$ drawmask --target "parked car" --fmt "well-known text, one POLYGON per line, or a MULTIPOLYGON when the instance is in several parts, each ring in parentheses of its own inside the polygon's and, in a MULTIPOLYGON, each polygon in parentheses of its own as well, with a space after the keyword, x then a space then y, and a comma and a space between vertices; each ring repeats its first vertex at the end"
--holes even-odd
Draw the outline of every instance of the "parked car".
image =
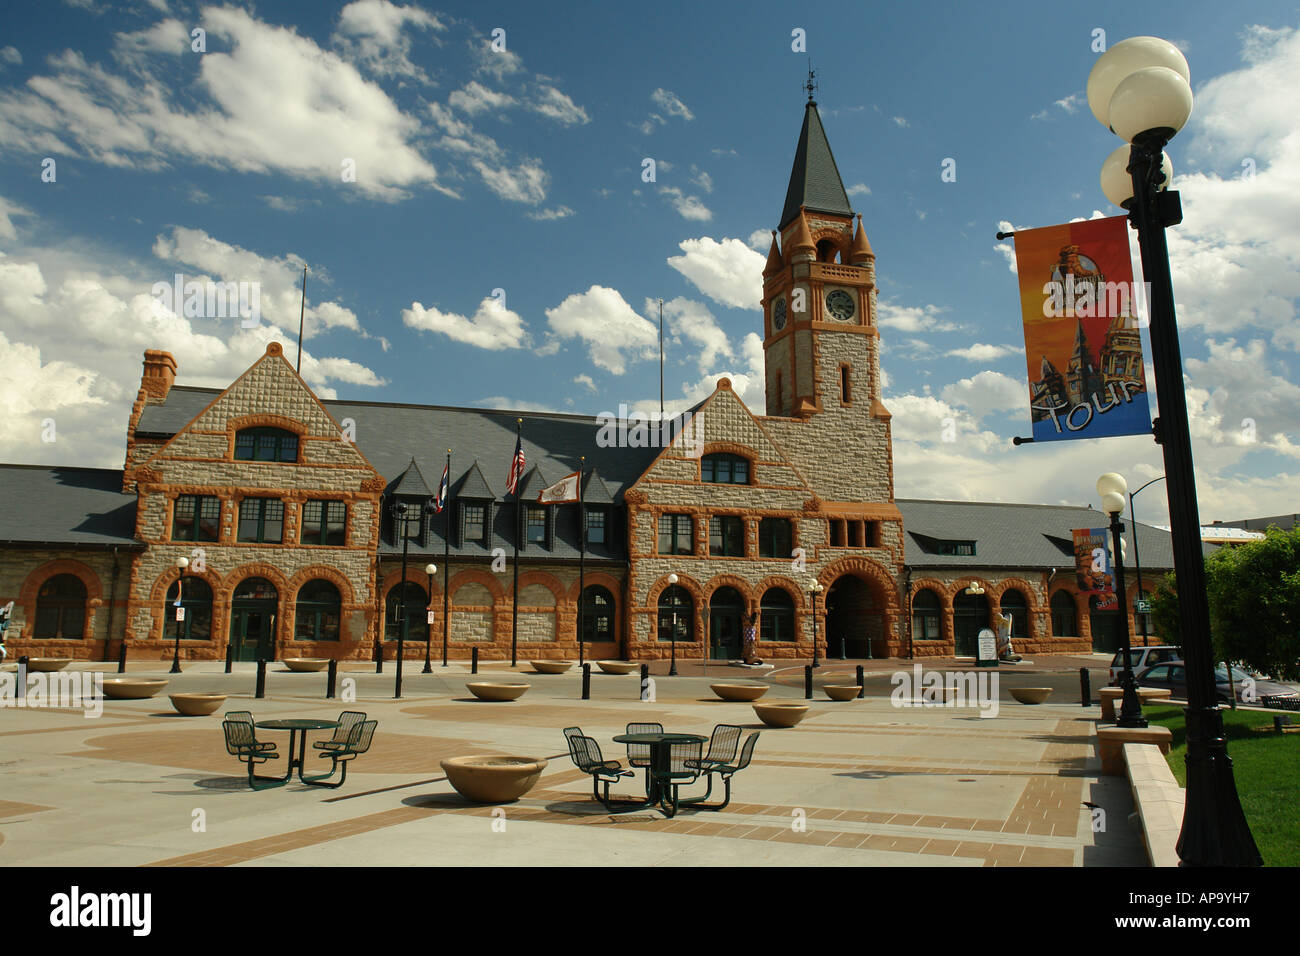
MULTIPOLYGON (((1168 645, 1130 648, 1131 667, 1135 675, 1157 664, 1182 659, 1180 646, 1168 645)), ((1123 650, 1115 653, 1109 669, 1109 683, 1113 686, 1118 685, 1123 669, 1123 650)))
MULTIPOLYGON (((1299 695, 1296 688, 1269 680, 1244 669, 1234 666, 1232 671, 1236 700, 1243 703, 1259 703, 1261 699, 1271 697, 1295 697, 1299 695)), ((1137 687, 1155 687, 1169 689, 1173 698, 1179 700, 1187 700, 1187 684, 1185 663, 1180 660, 1158 664, 1145 670, 1136 676, 1137 687)), ((1217 700, 1222 703, 1230 702, 1231 687, 1227 667, 1218 665, 1214 672, 1217 700)))

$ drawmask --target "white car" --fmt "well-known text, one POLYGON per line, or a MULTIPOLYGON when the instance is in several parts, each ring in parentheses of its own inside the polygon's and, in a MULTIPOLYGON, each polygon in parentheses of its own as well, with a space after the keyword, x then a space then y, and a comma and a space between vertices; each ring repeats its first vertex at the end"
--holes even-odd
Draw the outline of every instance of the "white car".
MULTIPOLYGON (((1181 660, 1181 646, 1163 645, 1145 647, 1130 647, 1131 668, 1135 675, 1157 664, 1181 660)), ((1115 653, 1109 669, 1109 683, 1113 686, 1118 685, 1123 671, 1123 650, 1115 653)))

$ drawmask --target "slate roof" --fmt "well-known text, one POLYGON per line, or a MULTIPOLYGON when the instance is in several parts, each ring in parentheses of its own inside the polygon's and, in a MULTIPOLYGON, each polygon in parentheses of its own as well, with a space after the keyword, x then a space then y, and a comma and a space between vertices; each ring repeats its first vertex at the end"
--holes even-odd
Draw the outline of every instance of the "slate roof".
MULTIPOLYGON (((1088 507, 899 499, 895 502, 903 516, 905 565, 915 568, 1018 568, 1066 571, 1074 566, 1072 529, 1106 527, 1110 519, 1099 510, 1088 507), (974 556, 945 555, 932 552, 931 541, 975 541, 974 556)), ((1173 564, 1172 536, 1167 531, 1139 522, 1135 550, 1132 523, 1125 520, 1128 557, 1126 571, 1139 556, 1143 570, 1172 570, 1173 564)), ((1212 553, 1216 546, 1204 545, 1204 554, 1212 553)))
POLYGON ((810 101, 806 107, 805 115, 796 151, 784 206, 778 228, 782 229, 798 215, 801 205, 811 211, 852 215, 852 210, 818 112, 815 102, 810 101))
POLYGON ((143 550, 144 544, 135 540, 136 495, 121 493, 122 470, 28 465, 0 465, 0 545, 58 544, 79 547, 123 547, 143 550))

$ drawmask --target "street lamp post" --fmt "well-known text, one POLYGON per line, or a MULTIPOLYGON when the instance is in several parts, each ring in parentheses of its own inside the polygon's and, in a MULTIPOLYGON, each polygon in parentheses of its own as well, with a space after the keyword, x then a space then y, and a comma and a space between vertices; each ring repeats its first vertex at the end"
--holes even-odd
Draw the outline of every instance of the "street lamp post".
POLYGON ((1115 574, 1115 586, 1122 631, 1122 650, 1124 666, 1121 678, 1123 693, 1122 708, 1116 722, 1119 728, 1144 728, 1149 726, 1142 713, 1140 701, 1132 668, 1130 630, 1127 612, 1127 599, 1124 574, 1121 533, 1124 529, 1119 517, 1124 508, 1127 485, 1121 474, 1109 473, 1099 477, 1096 487, 1101 497, 1103 511, 1109 515, 1115 574))
MULTIPOLYGON (((1128 494, 1130 518, 1133 524, 1133 535, 1135 547, 1135 567, 1137 578, 1137 588, 1138 600, 1146 600, 1142 584, 1142 575, 1140 563, 1140 553, 1138 545, 1138 529, 1133 500, 1136 495, 1150 485, 1163 480, 1163 475, 1146 483, 1128 494)), ((1140 625, 1144 648, 1148 645, 1148 621, 1149 613, 1140 613, 1140 625)))
MULTIPOLYGON (((677 596, 674 592, 671 599, 672 611, 672 628, 670 637, 671 653, 671 659, 669 676, 677 676, 676 662, 675 657, 675 642, 677 630, 677 596)), ((669 575, 668 581, 671 587, 675 588, 679 579, 675 572, 669 575)))
MULTIPOLYGON (((188 558, 181 556, 175 560, 175 565, 179 570, 177 581, 178 593, 176 607, 183 608, 183 581, 185 572, 189 564, 188 558)), ((182 621, 175 620, 176 634, 174 645, 174 656, 170 673, 175 674, 182 673, 179 658, 179 646, 182 621)))
POLYGON ((409 544, 408 521, 410 507, 404 502, 396 502, 393 507, 394 518, 401 530, 403 545, 399 598, 396 674, 395 683, 395 699, 402 696, 403 660, 404 641, 406 626, 405 600, 406 592, 406 573, 409 544))
MULTIPOLYGON (((431 622, 426 624, 426 653, 424 667, 422 673, 427 674, 432 673, 430 654, 431 628, 431 622)), ((431 609, 432 605, 432 585, 433 577, 437 570, 437 566, 432 563, 428 563, 425 568, 428 579, 427 593, 429 596, 429 603, 428 608, 431 609)))
POLYGON ((1178 193, 1167 190, 1170 166, 1162 150, 1189 118, 1193 100, 1186 60, 1173 43, 1154 37, 1135 37, 1113 45, 1094 65, 1087 82, 1087 97, 1092 112, 1103 125, 1131 144, 1126 166, 1112 156, 1102 169, 1102 189, 1111 201, 1128 210, 1138 234, 1144 277, 1150 288, 1150 337, 1159 411, 1155 434, 1163 449, 1183 649, 1188 685, 1185 815, 1176 850, 1186 865, 1263 865, 1239 801, 1216 697, 1204 562, 1181 359, 1165 229, 1182 221, 1178 193))
POLYGON ((813 641, 813 657, 811 666, 817 669, 820 665, 820 661, 818 651, 817 618, 816 605, 818 595, 824 590, 824 586, 818 581, 814 580, 808 589, 811 597, 812 607, 813 641))

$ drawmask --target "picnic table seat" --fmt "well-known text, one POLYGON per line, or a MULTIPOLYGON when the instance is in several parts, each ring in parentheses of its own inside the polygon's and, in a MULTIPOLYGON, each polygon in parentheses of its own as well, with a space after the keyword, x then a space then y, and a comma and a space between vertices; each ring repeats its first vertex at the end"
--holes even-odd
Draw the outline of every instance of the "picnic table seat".
POLYGON ((279 778, 259 776, 255 774, 255 764, 279 758, 274 742, 260 742, 256 740, 252 722, 241 720, 223 720, 223 729, 227 750, 241 761, 247 763, 249 787, 256 790, 265 788, 258 786, 258 781, 270 785, 282 785, 285 781, 279 778))
POLYGON ((754 732, 747 737, 741 749, 739 760, 734 763, 713 764, 702 769, 708 781, 708 788, 702 797, 692 799, 689 804, 697 809, 714 810, 724 809, 729 803, 731 798, 731 778, 737 773, 747 768, 751 762, 754 747, 761 732, 754 732), (715 772, 720 775, 725 787, 723 802, 715 805, 709 805, 702 802, 712 793, 712 776, 715 772))
POLYGON ((312 742, 312 748, 330 751, 338 751, 346 748, 354 727, 358 724, 366 720, 367 715, 363 712, 345 711, 340 713, 338 720, 339 725, 329 740, 312 742))
POLYGON ((253 737, 252 748, 263 751, 276 750, 276 743, 269 741, 257 741, 255 735, 254 721, 252 713, 248 711, 239 711, 237 712, 227 712, 224 716, 225 721, 239 722, 247 724, 253 737))
POLYGON ((719 767, 728 765, 735 759, 743 730, 739 725, 720 724, 715 726, 709 741, 709 749, 702 759, 692 759, 687 762, 689 767, 705 772, 711 767, 719 767))
POLYGON ((364 720, 354 724, 344 745, 340 748, 327 750, 319 755, 323 759, 329 758, 332 762, 329 773, 311 778, 309 782, 324 787, 337 788, 345 782, 348 763, 358 756, 367 752, 370 747, 377 724, 377 720, 364 720), (330 783, 323 783, 341 769, 341 774, 338 781, 330 783))
POLYGON ((610 786, 621 778, 634 775, 634 771, 623 768, 619 761, 604 759, 597 741, 593 738, 583 735, 579 727, 571 727, 564 730, 572 761, 579 770, 592 776, 593 798, 602 803, 607 809, 611 809, 610 786), (600 784, 604 784, 604 796, 600 792, 600 784))

